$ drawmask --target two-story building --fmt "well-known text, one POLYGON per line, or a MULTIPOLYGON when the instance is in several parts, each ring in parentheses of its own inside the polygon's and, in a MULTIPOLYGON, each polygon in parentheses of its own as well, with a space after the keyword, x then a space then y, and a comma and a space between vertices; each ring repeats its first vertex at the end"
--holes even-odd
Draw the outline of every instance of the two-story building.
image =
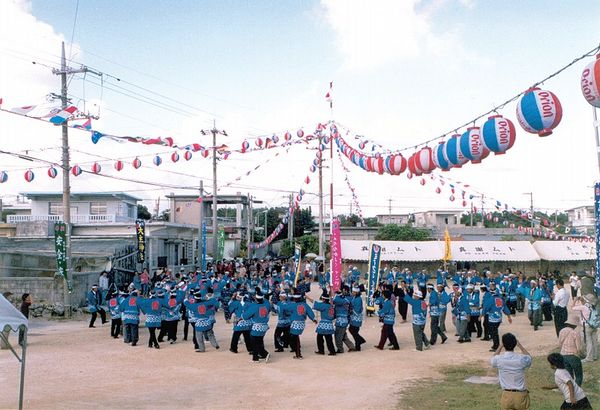
POLYGON ((594 210, 594 206, 591 205, 587 206, 581 206, 566 210, 569 225, 573 228, 571 233, 579 233, 584 234, 593 235, 595 231, 595 222, 596 222, 594 210))
POLYGON ((456 226, 461 225, 460 223, 462 211, 458 210, 429 210, 431 211, 417 212, 413 214, 414 227, 441 228, 447 226, 456 226))

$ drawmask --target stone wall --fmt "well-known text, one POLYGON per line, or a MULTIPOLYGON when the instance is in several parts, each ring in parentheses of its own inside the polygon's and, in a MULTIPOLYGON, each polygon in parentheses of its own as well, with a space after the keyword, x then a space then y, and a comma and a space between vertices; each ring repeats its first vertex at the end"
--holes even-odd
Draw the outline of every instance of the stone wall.
MULTIPOLYGON (((54 304, 64 304, 64 298, 63 294, 65 283, 62 277, 51 278, 39 277, 11 277, 9 278, 0 278, 0 293, 11 292, 13 295, 10 300, 18 299, 24 293, 30 293, 35 303, 54 304)), ((97 284, 99 276, 99 272, 92 272, 90 273, 75 273, 73 279, 73 291, 71 299, 73 306, 78 307, 85 306, 86 294, 93 284, 97 284)))

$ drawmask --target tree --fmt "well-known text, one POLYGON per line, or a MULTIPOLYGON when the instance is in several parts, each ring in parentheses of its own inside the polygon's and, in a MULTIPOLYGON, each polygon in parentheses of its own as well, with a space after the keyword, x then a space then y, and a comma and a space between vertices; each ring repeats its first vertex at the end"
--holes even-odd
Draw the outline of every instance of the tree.
POLYGON ((167 209, 162 212, 158 218, 158 220, 162 221, 166 221, 166 222, 170 221, 170 210, 167 209))
POLYGON ((294 238, 294 242, 290 242, 289 240, 284 240, 280 252, 279 256, 288 258, 294 255, 295 248, 296 243, 300 245, 302 249, 301 253, 302 257, 308 253, 313 253, 318 254, 319 248, 318 237, 313 235, 304 235, 299 237, 294 238))
POLYGON ((425 241, 431 239, 431 232, 427 229, 415 228, 408 225, 403 225, 389 224, 381 227, 375 237, 376 240, 405 241, 425 241))
POLYGON ((139 204, 137 206, 137 214, 139 219, 145 220, 149 220, 153 217, 152 216, 147 207, 143 205, 139 204))

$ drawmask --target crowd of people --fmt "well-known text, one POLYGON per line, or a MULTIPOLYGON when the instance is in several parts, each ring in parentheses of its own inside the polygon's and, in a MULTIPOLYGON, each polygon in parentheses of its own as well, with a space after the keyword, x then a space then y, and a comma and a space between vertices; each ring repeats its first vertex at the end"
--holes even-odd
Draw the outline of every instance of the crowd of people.
MULTIPOLYGON (((329 272, 314 276, 308 267, 297 279, 289 265, 273 263, 240 264, 231 262, 210 267, 204 272, 199 271, 174 273, 168 270, 157 272, 151 277, 145 272, 133 275, 134 280, 125 288, 119 289, 111 284, 100 289, 95 285, 88 294, 89 310, 92 314, 89 326, 93 328, 98 312, 105 323, 104 308, 108 311, 111 322, 111 337, 118 338, 124 333, 124 342, 136 346, 139 341, 139 325, 143 316, 149 333, 148 348, 160 348, 160 343, 175 343, 178 339, 178 327, 181 321, 184 340, 188 340, 190 326, 195 352, 206 352, 206 341, 215 349, 221 348, 214 331, 217 313, 221 311, 226 322, 233 324, 228 350, 237 354, 240 345, 251 355, 254 362, 268 361, 270 356, 264 341, 271 317, 277 317, 272 341, 275 352, 290 351, 295 359, 303 359, 301 340, 307 319, 316 323, 317 354, 334 356, 346 352, 360 352, 366 341, 359 331, 366 317, 377 316, 382 324, 380 338, 374 348, 400 350, 394 327, 397 318, 406 323, 410 308, 415 350, 423 351, 438 343, 445 344, 453 331, 458 343, 470 343, 475 338, 491 342, 490 349, 497 355, 503 348, 509 351, 512 342, 500 341, 499 329, 505 317, 511 323, 513 316, 526 313, 533 332, 553 321, 561 353, 548 359, 557 372, 557 381, 568 387, 566 400, 581 400, 579 389, 583 380, 581 358, 591 362, 597 359, 598 300, 594 294, 580 295, 581 283, 576 274, 568 278, 572 294, 567 293, 561 275, 538 275, 531 277, 509 269, 504 272, 462 270, 450 275, 441 268, 431 275, 426 271, 414 272, 396 267, 382 269, 380 280, 373 295, 366 295, 366 279, 356 267, 351 267, 343 276, 342 286, 335 292, 331 289, 329 272), (319 287, 317 301, 310 296, 312 283, 319 287), (568 319, 569 302, 579 317, 568 319), (454 330, 446 328, 448 310, 454 330), (563 369, 572 379, 566 380, 563 369)), ((513 393, 526 389, 507 389, 513 393)))

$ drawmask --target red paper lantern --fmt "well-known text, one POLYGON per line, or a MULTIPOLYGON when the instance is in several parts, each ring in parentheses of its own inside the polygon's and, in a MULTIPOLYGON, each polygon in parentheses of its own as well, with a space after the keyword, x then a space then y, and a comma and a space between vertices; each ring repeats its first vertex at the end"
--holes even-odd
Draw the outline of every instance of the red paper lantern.
POLYGON ((434 168, 435 170, 435 165, 433 161, 432 152, 431 148, 427 147, 424 147, 416 153, 415 158, 415 167, 421 170, 422 173, 426 174, 430 173, 434 168))
POLYGON ((139 169, 142 165, 142 163, 140 159, 136 157, 133 161, 132 164, 135 169, 139 169))
POLYGON ((582 73, 581 80, 581 88, 584 98, 593 106, 600 109, 600 54, 598 54, 595 61, 587 65, 582 73))
POLYGON ((455 199, 454 195, 451 195, 449 198, 449 200, 453 202, 455 199))
POLYGON ((303 181, 307 184, 311 183, 310 182, 310 180, 309 176, 306 176, 305 181, 303 181))
POLYGON ((192 152, 186 150, 184 153, 184 159, 187 161, 189 161, 192 157, 193 156, 192 152))
POLYGON ((154 157, 153 160, 154 165, 159 166, 162 164, 162 160, 160 156, 158 156, 158 155, 154 157))
POLYGON ((53 179, 57 176, 58 172, 56 168, 52 166, 47 171, 49 177, 53 179))
POLYGON ((27 170, 24 175, 24 177, 27 182, 31 182, 34 180, 35 176, 34 172, 31 170, 27 170))
POLYGON ((261 147, 263 146, 263 142, 262 138, 257 138, 255 141, 255 145, 260 148, 261 147))
POLYGON ((83 172, 81 167, 77 165, 74 165, 71 170, 71 172, 74 176, 78 176, 82 174, 82 172, 83 172))
POLYGON ((117 160, 114 165, 114 167, 117 171, 121 171, 124 167, 123 161, 117 160))
POLYGON ((209 150, 207 149, 203 149, 201 153, 202 157, 207 158, 209 155, 209 150))
POLYGON ((292 136, 290 132, 289 131, 285 133, 284 136, 285 141, 290 141, 292 138, 292 136))
POLYGON ((101 171, 101 165, 97 163, 94 163, 91 169, 94 174, 99 174, 101 171))
POLYGON ((304 131, 301 129, 300 128, 297 132, 297 137, 299 138, 303 138, 304 136, 304 131))
POLYGON ((439 194, 441 193, 441 189, 440 187, 436 187, 435 191, 438 195, 439 194))
POLYGON ((395 155, 391 155, 387 157, 384 162, 384 167, 386 172, 392 175, 398 175, 405 171, 407 166, 407 160, 400 154, 395 155))
POLYGON ((177 152, 173 152, 171 155, 171 159, 173 163, 175 163, 179 161, 179 154, 177 152))
POLYGON ((420 181, 420 183, 422 186, 426 184, 426 181, 423 177, 420 181))

